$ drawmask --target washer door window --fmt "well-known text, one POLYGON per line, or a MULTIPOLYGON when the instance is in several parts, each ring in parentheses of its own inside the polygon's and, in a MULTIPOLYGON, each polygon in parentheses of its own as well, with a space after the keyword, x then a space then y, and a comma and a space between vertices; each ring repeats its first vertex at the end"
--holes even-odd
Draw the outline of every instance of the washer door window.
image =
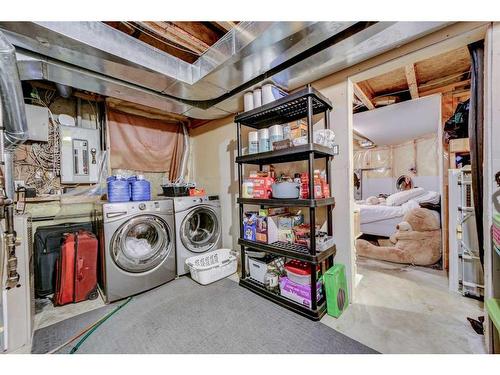
POLYGON ((117 231, 114 236, 112 251, 112 257, 117 266, 126 271, 134 273, 146 272, 158 266, 169 254, 172 248, 172 239, 170 229, 164 220, 156 216, 150 215, 142 215, 133 218, 123 224, 117 231))
POLYGON ((182 222, 180 230, 181 241, 185 248, 192 252, 201 253, 212 249, 219 239, 220 235, 220 229, 218 219, 216 213, 209 207, 200 206, 189 212, 182 222))

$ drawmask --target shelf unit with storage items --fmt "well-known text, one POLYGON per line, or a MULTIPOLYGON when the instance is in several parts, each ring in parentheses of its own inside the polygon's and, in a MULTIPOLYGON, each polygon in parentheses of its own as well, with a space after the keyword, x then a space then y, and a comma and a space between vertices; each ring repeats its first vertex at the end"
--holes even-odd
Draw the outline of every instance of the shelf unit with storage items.
POLYGON ((314 143, 313 116, 323 114, 325 130, 330 128, 330 121, 329 117, 332 106, 329 100, 309 85, 306 88, 270 103, 240 114, 235 117, 237 128, 237 153, 236 162, 238 166, 239 194, 237 201, 239 205, 240 233, 239 243, 241 250, 241 264, 242 274, 240 285, 265 298, 313 320, 318 320, 326 313, 326 297, 323 289, 319 300, 317 287, 318 277, 318 265, 321 273, 333 265, 336 248, 334 244, 318 251, 316 240, 316 208, 326 207, 327 217, 327 235, 331 238, 333 234, 332 211, 335 205, 334 197, 314 198, 314 159, 326 159, 326 180, 331 187, 330 173, 331 161, 338 152, 337 145, 332 148, 314 143), (310 270, 310 305, 301 304, 276 292, 268 290, 265 286, 250 278, 247 273, 246 249, 260 251, 290 259, 295 259, 308 263, 310 270), (245 205, 260 206, 261 209, 267 207, 304 207, 309 210, 309 246, 293 243, 282 242, 264 243, 245 239, 243 222, 245 205), (289 199, 271 198, 267 199, 243 198, 243 164, 258 165, 261 172, 264 165, 294 162, 295 161, 307 161, 309 199, 289 199), (242 155, 242 126, 260 129, 274 125, 292 122, 303 118, 307 119, 307 144, 272 151, 242 155))

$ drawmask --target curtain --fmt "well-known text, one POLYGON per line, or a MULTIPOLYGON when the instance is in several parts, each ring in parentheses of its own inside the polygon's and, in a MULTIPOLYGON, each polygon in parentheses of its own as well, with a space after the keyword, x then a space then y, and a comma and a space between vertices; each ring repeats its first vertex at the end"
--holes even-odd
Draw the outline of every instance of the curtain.
POLYGON ((112 169, 126 169, 147 172, 168 172, 169 180, 174 180, 178 177, 184 147, 182 126, 181 122, 176 123, 156 118, 150 118, 134 114, 123 112, 107 106, 106 110, 107 124, 109 131, 109 137, 110 161, 112 169))
POLYGON ((483 246, 484 242, 483 229, 483 137, 483 130, 484 78, 483 74, 484 70, 484 46, 483 41, 479 41, 468 46, 472 61, 471 70, 471 91, 468 129, 470 144, 473 198, 475 214, 481 264, 484 264, 484 251, 483 246))

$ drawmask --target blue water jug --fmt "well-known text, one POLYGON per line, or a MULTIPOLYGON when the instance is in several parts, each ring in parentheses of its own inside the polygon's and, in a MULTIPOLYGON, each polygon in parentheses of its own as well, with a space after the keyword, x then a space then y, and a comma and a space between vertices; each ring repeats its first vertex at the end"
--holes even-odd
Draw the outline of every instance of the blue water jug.
POLYGON ((130 185, 131 189, 131 201, 146 201, 151 200, 151 185, 149 181, 145 179, 143 175, 134 176, 129 178, 130 185))
POLYGON ((107 177, 107 181, 108 201, 111 202, 125 202, 130 201, 130 185, 126 178, 119 175, 114 176, 107 177))

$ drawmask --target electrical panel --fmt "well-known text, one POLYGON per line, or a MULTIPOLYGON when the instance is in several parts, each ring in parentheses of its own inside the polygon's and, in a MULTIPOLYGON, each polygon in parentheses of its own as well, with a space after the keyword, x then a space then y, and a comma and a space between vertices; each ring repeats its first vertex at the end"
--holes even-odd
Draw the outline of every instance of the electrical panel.
POLYGON ((98 182, 99 165, 100 152, 99 147, 99 130, 78 127, 66 126, 60 126, 61 148, 61 183, 94 183, 98 182))
POLYGON ((42 142, 48 142, 49 111, 46 107, 27 104, 25 104, 25 109, 27 122, 28 132, 28 140, 42 142))

